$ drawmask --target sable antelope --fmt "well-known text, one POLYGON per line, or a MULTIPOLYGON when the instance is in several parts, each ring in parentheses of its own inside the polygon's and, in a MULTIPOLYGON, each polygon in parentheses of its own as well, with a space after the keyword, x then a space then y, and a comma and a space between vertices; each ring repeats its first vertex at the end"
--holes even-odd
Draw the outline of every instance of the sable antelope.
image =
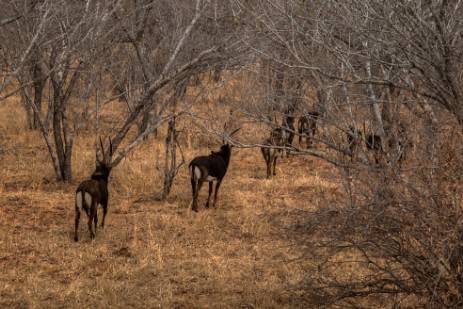
POLYGON ((398 165, 402 165, 401 164, 405 158, 406 153, 409 149, 413 147, 412 141, 407 137, 407 133, 405 128, 403 124, 399 123, 396 128, 395 132, 388 127, 385 128, 385 130, 388 140, 387 144, 391 152, 395 158, 398 165))
POLYGON ((351 161, 352 162, 354 161, 357 153, 358 148, 360 144, 361 134, 360 130, 358 130, 352 126, 349 126, 349 127, 348 131, 346 131, 348 142, 348 147, 350 151, 351 161))
POLYGON ((366 137, 365 142, 366 148, 374 152, 375 163, 379 165, 381 157, 383 151, 382 148, 381 141, 381 137, 378 135, 372 134, 368 134, 366 137))
MULTIPOLYGON (((267 178, 271 178, 272 174, 272 168, 273 170, 273 175, 277 175, 275 170, 277 158, 280 156, 282 150, 278 148, 266 147, 262 147, 261 150, 266 163, 267 173, 267 178)), ((287 138, 286 137, 286 131, 281 128, 276 128, 271 131, 270 137, 263 142, 264 145, 271 146, 277 146, 281 147, 285 146, 287 138)))
POLYGON ((399 156, 398 161, 399 165, 404 161, 407 156, 412 150, 413 146, 414 148, 414 144, 413 142, 407 134, 405 127, 401 126, 399 129, 399 156))
POLYGON ((305 137, 307 146, 311 146, 312 142, 312 139, 315 135, 317 127, 317 119, 319 118, 319 114, 317 111, 314 111, 310 112, 306 115, 300 117, 298 124, 299 142, 299 144, 302 144, 303 138, 305 137))
POLYGON ((91 179, 83 181, 78 187, 76 191, 75 202, 75 208, 76 212, 75 221, 75 236, 74 240, 78 242, 78 227, 82 209, 86 212, 88 219, 88 226, 91 240, 95 238, 98 220, 97 213, 98 205, 101 205, 103 209, 103 216, 101 226, 103 229, 108 208, 108 202, 109 194, 107 186, 108 186, 109 175, 111 170, 112 144, 110 139, 110 153, 107 159, 105 155, 102 141, 100 138, 100 142, 103 156, 103 160, 99 160, 97 153, 96 160, 96 168, 91 177, 91 179), (94 224, 94 229, 93 227, 92 220, 94 224))
MULTIPOLYGON (((286 115, 283 120, 282 127, 283 128, 285 132, 284 133, 286 138, 284 138, 285 144, 285 146, 291 146, 294 139, 295 131, 294 122, 295 120, 293 116, 287 115, 286 115)), ((287 150, 287 156, 289 156, 289 152, 287 150)))
MULTIPOLYGON (((189 165, 189 171, 191 180, 193 200, 192 201, 192 210, 198 212, 197 199, 202 186, 205 181, 209 182, 209 193, 205 207, 208 209, 213 188, 213 182, 216 181, 215 191, 214 196, 213 207, 216 208, 218 197, 218 192, 222 181, 226 174, 230 161, 232 145, 223 141, 223 144, 218 152, 212 151, 209 156, 200 156, 193 159, 189 165)), ((238 128, 229 135, 231 137, 241 128, 238 128)))

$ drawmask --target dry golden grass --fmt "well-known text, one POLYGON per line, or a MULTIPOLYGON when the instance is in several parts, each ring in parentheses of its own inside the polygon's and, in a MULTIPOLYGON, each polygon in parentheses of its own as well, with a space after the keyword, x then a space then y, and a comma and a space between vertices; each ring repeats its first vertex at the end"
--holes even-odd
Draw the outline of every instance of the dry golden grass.
MULTIPOLYGON (((334 180, 322 176, 334 173, 329 165, 315 158, 298 156, 281 159, 277 168, 278 176, 271 180, 265 179, 265 167, 259 149, 234 149, 228 173, 221 187, 219 207, 215 210, 201 207, 197 214, 188 209, 191 197, 191 189, 186 165, 196 155, 209 153, 210 149, 198 147, 194 142, 184 150, 186 163, 175 180, 170 197, 167 201, 137 201, 154 195, 162 189, 163 149, 163 137, 152 137, 127 157, 111 174, 109 212, 104 230, 98 229, 96 239, 90 242, 85 214, 80 226, 80 243, 73 242, 74 206, 74 193, 78 182, 88 178, 94 167, 93 139, 76 139, 73 159, 74 183, 66 184, 56 182, 46 147, 39 132, 27 132, 22 111, 18 102, 11 100, 0 106, 0 307, 5 308, 128 308, 302 308, 300 283, 305 277, 304 264, 288 262, 300 256, 306 248, 295 245, 285 236, 285 230, 303 219, 298 215, 321 205, 320 194, 337 194, 338 186, 334 180)), ((206 191, 204 187, 200 199, 200 206, 204 206, 206 191)))

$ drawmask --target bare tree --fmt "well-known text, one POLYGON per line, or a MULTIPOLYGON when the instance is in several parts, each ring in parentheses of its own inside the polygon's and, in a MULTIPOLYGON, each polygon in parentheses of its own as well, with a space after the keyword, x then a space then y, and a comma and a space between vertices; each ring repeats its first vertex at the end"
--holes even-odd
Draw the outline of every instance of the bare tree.
MULTIPOLYGON (((42 17, 35 20, 45 24, 37 42, 37 50, 46 52, 37 54, 47 66, 46 75, 40 81, 48 80, 51 91, 48 96, 53 134, 49 133, 46 120, 32 98, 27 103, 35 112, 50 152, 55 170, 58 179, 67 181, 72 179, 71 165, 73 140, 87 122, 93 120, 98 111, 110 105, 116 97, 125 98, 127 109, 124 114, 117 115, 117 122, 108 122, 102 117, 100 125, 112 132, 114 152, 127 139, 126 146, 114 155, 113 166, 117 166, 120 161, 149 134, 161 126, 189 113, 190 108, 199 101, 193 98, 174 108, 175 100, 165 100, 163 96, 173 93, 173 89, 180 81, 188 80, 189 76, 198 75, 220 68, 239 65, 238 57, 243 57, 244 53, 238 53, 239 44, 230 31, 228 5, 221 6, 217 1, 174 2, 168 1, 155 2, 147 0, 142 2, 124 1, 113 2, 89 1, 83 3, 45 2, 37 4, 36 11, 42 17), (127 136, 129 130, 138 123, 138 134, 127 136), (54 15, 42 15, 51 11, 54 15)), ((27 38, 31 30, 26 27, 12 28, 8 39, 12 40, 17 32, 27 38)), ((18 89, 23 89, 33 80, 33 73, 23 77, 18 89)), ((26 62, 18 58, 17 63, 26 62)), ((33 59, 28 52, 27 57, 33 59)))
POLYGON ((19 68, 10 73, 19 81, 18 89, 22 92, 26 109, 34 111, 31 123, 34 127, 38 123, 49 150, 57 178, 66 181, 72 180, 71 163, 73 140, 78 131, 80 121, 73 122, 73 118, 70 111, 71 96, 78 91, 81 74, 84 70, 92 68, 91 54, 88 49, 91 39, 90 34, 97 35, 98 28, 97 23, 99 10, 94 10, 92 3, 88 2, 83 7, 76 4, 58 2, 26 2, 17 2, 12 8, 12 13, 30 15, 26 23, 19 23, 6 27, 5 41, 16 47, 12 52, 23 56, 19 58, 10 55, 11 66, 19 68), (49 104, 47 114, 50 115, 53 134, 48 131, 48 123, 42 113, 41 106, 43 88, 48 77, 51 89, 48 96, 49 104), (21 69, 26 64, 30 64, 30 68, 26 70, 21 69), (21 38, 20 44, 15 44, 15 38, 21 38), (26 47, 26 51, 21 50, 26 47), (74 18, 70 19, 71 14, 74 18))
MULTIPOLYGON (((119 75, 116 70, 112 76, 119 77, 123 86, 127 76, 137 77, 140 86, 135 89, 136 83, 131 82, 131 87, 124 86, 123 89, 133 89, 137 94, 130 103, 128 111, 117 130, 112 143, 116 149, 126 137, 133 124, 139 123, 138 134, 129 141, 127 145, 113 161, 117 165, 123 157, 149 134, 164 124, 169 122, 168 135, 166 142, 166 168, 164 197, 166 197, 178 168, 175 163, 177 144, 175 140, 178 133, 175 127, 176 121, 188 114, 193 106, 199 101, 197 97, 189 97, 188 100, 181 99, 186 89, 190 76, 198 76, 220 67, 233 66, 238 63, 236 59, 244 54, 236 54, 236 43, 231 34, 226 34, 228 21, 227 5, 221 7, 214 1, 176 2, 167 1, 157 2, 155 6, 151 1, 147 1, 143 7, 144 11, 141 15, 143 20, 150 20, 141 23, 147 25, 143 32, 137 31, 138 37, 133 36, 134 31, 128 29, 134 24, 132 17, 138 15, 130 13, 124 16, 116 15, 115 19, 121 23, 121 41, 127 40, 127 47, 121 52, 126 53, 125 59, 132 59, 133 68, 130 74, 119 75)), ((139 6, 131 8, 139 10, 139 6)))
MULTIPOLYGON (((36 9, 38 1, 21 1, 14 2, 4 1, 2 4, 2 13, 0 13, 0 26, 2 29, 2 43, 0 43, 0 52, 3 64, 2 71, 3 78, 0 87, 0 93, 4 92, 11 82, 28 64, 29 57, 35 53, 38 42, 43 34, 45 24, 51 11, 46 7, 38 13, 36 9), (29 22, 30 19, 34 19, 35 25, 32 32, 26 33, 29 35, 19 35, 10 31, 18 26, 29 22)), ((12 94, 1 95, 4 97, 12 94)))

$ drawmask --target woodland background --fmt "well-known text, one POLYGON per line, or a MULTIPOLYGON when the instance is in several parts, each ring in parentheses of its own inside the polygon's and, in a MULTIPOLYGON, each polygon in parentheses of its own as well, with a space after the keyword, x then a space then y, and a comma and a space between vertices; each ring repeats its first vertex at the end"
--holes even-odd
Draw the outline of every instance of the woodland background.
POLYGON ((1 1, 0 22, 0 305, 8 308, 79 307, 84 306, 170 308, 305 308, 309 307, 390 308, 459 308, 463 305, 462 258, 463 224, 462 220, 463 32, 463 1, 427 0, 370 1, 234 0, 157 1, 153 0, 85 1, 35 0, 1 1), (72 242, 75 187, 93 172, 99 137, 107 148, 111 137, 114 151, 107 225, 91 242, 86 229, 81 228, 81 243, 72 242), (229 171, 221 188, 219 209, 188 210, 192 192, 186 166, 192 158, 217 149, 225 140, 234 145, 229 171), (276 176, 267 180, 260 145, 289 113, 297 119, 313 111, 321 113, 312 147, 299 143, 297 133, 293 145, 286 147, 292 155, 279 159, 276 176), (376 163, 364 140, 371 133, 381 138, 381 161, 376 163), (359 145, 354 153, 347 138, 350 126, 359 131, 359 145), (230 140, 228 132, 241 127, 240 134, 230 140))

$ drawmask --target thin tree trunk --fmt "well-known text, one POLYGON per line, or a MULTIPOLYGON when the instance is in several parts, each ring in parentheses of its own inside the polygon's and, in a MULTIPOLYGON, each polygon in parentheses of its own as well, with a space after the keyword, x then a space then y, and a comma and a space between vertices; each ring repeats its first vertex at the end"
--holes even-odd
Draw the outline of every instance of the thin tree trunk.
POLYGON ((167 135, 166 139, 165 158, 165 172, 164 170, 165 175, 163 191, 162 199, 164 200, 169 196, 170 192, 173 182, 174 177, 176 173, 176 150, 177 136, 178 134, 176 130, 175 119, 174 119, 169 122, 167 135))
POLYGON ((181 161, 177 166, 177 153, 178 137, 179 133, 176 129, 176 119, 174 118, 169 122, 168 133, 166 139, 166 149, 165 172, 165 176, 163 192, 162 199, 165 200, 169 196, 173 183, 174 179, 177 174, 179 169, 184 163, 184 156, 179 146, 181 157, 181 161))
MULTIPOLYGON (((182 161, 177 167, 177 153, 178 135, 179 133, 176 129, 176 117, 174 116, 172 120, 169 121, 168 130, 166 139, 165 160, 165 176, 163 193, 162 200, 166 199, 170 193, 171 188, 175 177, 177 173, 179 168, 184 164, 183 155, 182 156, 182 161)), ((178 84, 172 98, 173 102, 172 105, 174 112, 176 109, 178 100, 182 100, 185 99, 187 83, 188 83, 188 78, 186 78, 178 84)))
POLYGON ((31 104, 31 107, 34 111, 37 116, 38 121, 39 123, 39 127, 45 139, 52 162, 57 178, 61 180, 63 178, 61 172, 59 164, 59 161, 56 155, 56 153, 54 149, 53 144, 48 131, 48 125, 42 118, 35 104, 31 104))
MULTIPOLYGON (((380 130, 381 136, 384 136, 383 123, 381 114, 381 110, 378 103, 374 90, 373 86, 370 82, 367 86, 367 90, 368 96, 370 102, 373 115, 380 130)), ((365 68, 367 77, 370 81, 372 78, 371 65, 371 61, 367 60, 365 64, 365 68)), ((369 43, 365 42, 364 43, 365 48, 368 48, 368 44, 369 43)))
MULTIPOLYGON (((34 92, 34 103, 40 113, 42 109, 42 104, 43 90, 46 84, 46 76, 43 70, 42 63, 41 65, 40 60, 35 60, 33 66, 33 76, 34 80, 33 84, 34 92)), ((34 112, 34 120, 32 124, 32 129, 37 130, 38 128, 38 115, 34 112)))

